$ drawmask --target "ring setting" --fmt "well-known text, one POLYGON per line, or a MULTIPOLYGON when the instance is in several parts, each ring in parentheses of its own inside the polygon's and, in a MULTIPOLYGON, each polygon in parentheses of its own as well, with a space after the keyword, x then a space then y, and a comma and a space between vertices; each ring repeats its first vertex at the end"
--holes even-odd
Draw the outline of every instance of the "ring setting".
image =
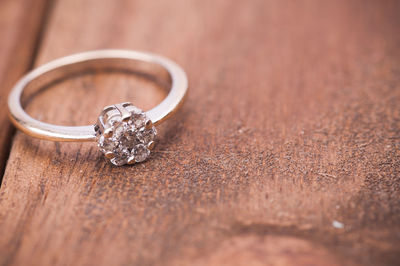
POLYGON ((128 102, 105 107, 101 113, 95 126, 96 135, 99 149, 111 163, 117 166, 128 164, 132 164, 145 161, 150 155, 150 151, 154 148, 157 132, 152 122, 143 111, 136 107, 131 103, 128 102))
POLYGON ((154 147, 157 133, 155 126, 161 123, 176 112, 182 104, 188 88, 188 81, 184 70, 177 64, 171 60, 162 56, 150 53, 125 50, 95 50, 63 57, 45 64, 33 70, 20 79, 12 89, 8 98, 9 117, 16 127, 28 135, 41 139, 52 141, 96 141, 99 149, 111 163, 117 166, 142 162, 149 158, 151 151, 154 147), (143 111, 129 102, 106 106, 100 114, 95 124, 83 126, 64 126, 47 123, 35 119, 26 113, 21 102, 22 95, 27 88, 34 92, 50 85, 62 79, 92 70, 119 70, 144 76, 158 82, 169 90, 168 94, 158 105, 147 111, 143 111))

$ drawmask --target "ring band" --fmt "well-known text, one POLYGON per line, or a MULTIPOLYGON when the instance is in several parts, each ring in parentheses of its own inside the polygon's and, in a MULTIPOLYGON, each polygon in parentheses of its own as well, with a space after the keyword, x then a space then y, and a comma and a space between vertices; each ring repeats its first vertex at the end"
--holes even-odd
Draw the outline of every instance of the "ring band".
MULTIPOLYGON (((111 161, 117 165, 142 161, 142 157, 136 160, 134 154, 139 146, 143 149, 143 145, 150 150, 154 145, 153 139, 156 133, 154 127, 176 112, 181 105, 187 92, 188 84, 186 75, 182 68, 172 61, 164 57, 149 53, 124 50, 97 50, 72 55, 57 59, 41 66, 32 71, 19 80, 11 91, 8 100, 10 117, 15 126, 30 136, 42 139, 56 141, 98 141, 100 148, 111 161), (42 122, 31 117, 24 110, 21 104, 21 96, 28 87, 33 90, 61 79, 86 70, 111 69, 122 69, 146 75, 152 75, 150 65, 157 66, 167 72, 170 85, 170 90, 164 101, 145 113, 130 103, 123 103, 105 107, 98 119, 96 124, 87 126, 60 126, 42 122), (113 143, 114 149, 103 149, 101 141, 109 143, 113 143), (116 163, 119 157, 128 158, 116 163), (122 145, 123 139, 127 145, 122 145)), ((148 149, 144 153, 149 154, 148 149)))

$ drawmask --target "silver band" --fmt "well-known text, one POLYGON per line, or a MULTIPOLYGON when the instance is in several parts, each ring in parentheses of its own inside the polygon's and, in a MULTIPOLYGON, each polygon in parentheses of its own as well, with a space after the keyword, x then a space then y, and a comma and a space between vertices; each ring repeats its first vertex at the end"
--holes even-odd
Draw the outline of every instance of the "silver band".
POLYGON ((153 74, 148 65, 157 65, 167 72, 170 83, 170 90, 166 98, 158 105, 145 113, 155 126, 159 124, 175 112, 182 103, 187 90, 188 84, 186 75, 182 68, 172 61, 164 57, 158 55, 142 52, 122 50, 98 50, 73 55, 61 58, 48 63, 41 66, 32 71, 19 80, 10 93, 8 100, 8 105, 11 119, 18 128, 27 134, 31 136, 43 139, 57 141, 96 141, 95 125, 83 126, 60 126, 42 122, 35 119, 28 115, 24 110, 21 104, 21 97, 24 91, 27 87, 37 88, 61 78, 69 76, 74 73, 78 73, 86 69, 115 68, 125 69, 147 74, 153 74))

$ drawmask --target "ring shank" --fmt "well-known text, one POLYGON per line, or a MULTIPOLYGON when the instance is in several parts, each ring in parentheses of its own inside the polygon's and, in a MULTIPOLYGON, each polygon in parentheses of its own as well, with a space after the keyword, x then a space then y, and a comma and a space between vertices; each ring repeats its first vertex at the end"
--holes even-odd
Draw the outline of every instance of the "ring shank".
POLYGON ((170 83, 170 90, 166 98, 158 105, 145 113, 155 125, 159 124, 173 114, 181 106, 187 90, 188 84, 186 75, 182 68, 172 61, 164 57, 153 54, 141 52, 122 50, 97 50, 73 55, 61 58, 48 63, 41 66, 32 71, 19 80, 10 93, 8 100, 9 111, 12 122, 22 131, 31 136, 43 139, 57 141, 94 141, 96 136, 95 134, 94 125, 82 126, 60 126, 42 122, 31 117, 24 110, 21 103, 22 93, 28 89, 34 90, 55 81, 87 70, 122 69, 151 76, 157 79, 161 79, 165 80, 163 73, 167 72, 170 83), (154 64, 166 71, 154 71, 154 64))

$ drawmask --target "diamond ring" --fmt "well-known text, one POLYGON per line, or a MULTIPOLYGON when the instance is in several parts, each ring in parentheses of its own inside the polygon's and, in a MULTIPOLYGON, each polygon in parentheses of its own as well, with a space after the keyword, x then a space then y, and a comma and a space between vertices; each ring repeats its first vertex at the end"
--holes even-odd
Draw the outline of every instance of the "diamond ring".
POLYGON ((159 124, 176 112, 183 102, 188 86, 187 78, 183 69, 174 62, 162 56, 142 52, 122 50, 96 50, 72 55, 55 60, 41 66, 30 72, 18 81, 10 93, 8 103, 10 117, 15 126, 27 134, 37 138, 55 141, 97 141, 99 149, 114 165, 132 164, 146 160, 154 146, 157 132, 155 126, 159 124), (129 102, 121 103, 105 107, 101 112, 94 125, 84 126, 60 126, 47 123, 34 119, 25 112, 21 104, 21 97, 25 89, 36 90, 63 78, 89 70, 108 69, 122 69, 158 78, 159 72, 152 73, 150 65, 156 66, 167 73, 169 92, 165 99, 151 110, 144 112, 129 102))

